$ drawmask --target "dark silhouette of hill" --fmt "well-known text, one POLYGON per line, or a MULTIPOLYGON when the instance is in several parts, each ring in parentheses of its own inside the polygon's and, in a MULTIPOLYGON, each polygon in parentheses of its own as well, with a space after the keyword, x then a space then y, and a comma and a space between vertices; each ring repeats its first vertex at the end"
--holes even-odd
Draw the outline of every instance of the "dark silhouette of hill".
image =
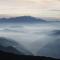
POLYGON ((45 20, 36 18, 31 16, 20 16, 21 17, 8 18, 10 19, 5 18, 1 18, 0 21, 1 22, 13 22, 26 23, 30 23, 43 22, 47 22, 45 20))
POLYGON ((2 37, 0 37, 0 59, 9 59, 22 60, 56 60, 56 58, 47 57, 41 56, 33 56, 33 54, 24 48, 23 49, 22 45, 17 44, 16 42, 10 39, 2 37), (13 46, 19 46, 20 50, 16 49, 18 48, 13 46))
POLYGON ((3 60, 1 59, 6 59, 10 60, 8 59, 13 60, 60 60, 60 59, 52 58, 50 57, 38 56, 26 55, 21 55, 10 53, 4 52, 0 50, 0 59, 3 60))
POLYGON ((25 54, 19 51, 15 48, 11 46, 6 47, 0 46, 0 50, 1 50, 5 52, 13 53, 16 54, 23 55, 25 54))
POLYGON ((19 44, 13 40, 7 38, 1 37, 0 38, 0 50, 5 51, 3 52, 8 52, 17 54, 22 55, 34 55, 29 51, 25 48, 25 47, 20 44, 19 44))

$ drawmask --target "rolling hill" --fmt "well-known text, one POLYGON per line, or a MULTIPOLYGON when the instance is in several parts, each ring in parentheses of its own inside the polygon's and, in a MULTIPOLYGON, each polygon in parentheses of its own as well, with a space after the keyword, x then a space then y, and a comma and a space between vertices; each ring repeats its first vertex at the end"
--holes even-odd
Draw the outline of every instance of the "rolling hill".
POLYGON ((19 44, 16 42, 14 40, 2 37, 0 37, 0 50, 7 52, 13 53, 21 55, 34 55, 26 49, 25 48, 25 47, 20 44, 19 44))

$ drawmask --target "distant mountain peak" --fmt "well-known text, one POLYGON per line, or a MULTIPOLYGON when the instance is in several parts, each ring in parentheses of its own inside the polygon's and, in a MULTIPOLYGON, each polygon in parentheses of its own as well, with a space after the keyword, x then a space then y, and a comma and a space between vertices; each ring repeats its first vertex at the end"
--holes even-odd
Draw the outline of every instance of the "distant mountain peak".
POLYGON ((0 22, 14 22, 27 23, 34 23, 41 22, 45 22, 47 21, 39 18, 38 18, 30 16, 19 16, 21 17, 17 17, 7 18, 2 18, 1 17, 0 22))

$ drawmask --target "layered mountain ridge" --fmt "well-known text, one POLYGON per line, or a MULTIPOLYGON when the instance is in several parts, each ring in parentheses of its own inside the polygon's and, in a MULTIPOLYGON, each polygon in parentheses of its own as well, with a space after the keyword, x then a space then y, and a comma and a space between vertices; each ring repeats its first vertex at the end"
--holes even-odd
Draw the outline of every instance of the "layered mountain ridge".
POLYGON ((34 55, 26 49, 25 48, 25 47, 20 44, 19 44, 16 42, 10 39, 2 37, 0 37, 0 50, 7 52, 13 53, 21 55, 34 55))

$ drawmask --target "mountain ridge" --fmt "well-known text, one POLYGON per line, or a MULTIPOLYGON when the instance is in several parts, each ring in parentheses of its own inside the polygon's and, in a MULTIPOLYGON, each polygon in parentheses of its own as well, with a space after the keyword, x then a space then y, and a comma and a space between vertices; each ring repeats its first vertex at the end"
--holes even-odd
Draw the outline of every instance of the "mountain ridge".
POLYGON ((10 39, 2 37, 0 37, 0 50, 8 52, 13 52, 14 53, 27 55, 33 55, 29 50, 25 49, 26 48, 22 45, 10 39), (16 52, 14 52, 14 51, 15 51, 16 52))
POLYGON ((28 23, 37 22, 45 22, 47 21, 39 18, 38 18, 30 16, 19 16, 21 17, 9 18, 0 18, 0 22, 21 22, 22 23, 23 22, 25 23, 28 22, 26 23, 30 22, 28 23))

